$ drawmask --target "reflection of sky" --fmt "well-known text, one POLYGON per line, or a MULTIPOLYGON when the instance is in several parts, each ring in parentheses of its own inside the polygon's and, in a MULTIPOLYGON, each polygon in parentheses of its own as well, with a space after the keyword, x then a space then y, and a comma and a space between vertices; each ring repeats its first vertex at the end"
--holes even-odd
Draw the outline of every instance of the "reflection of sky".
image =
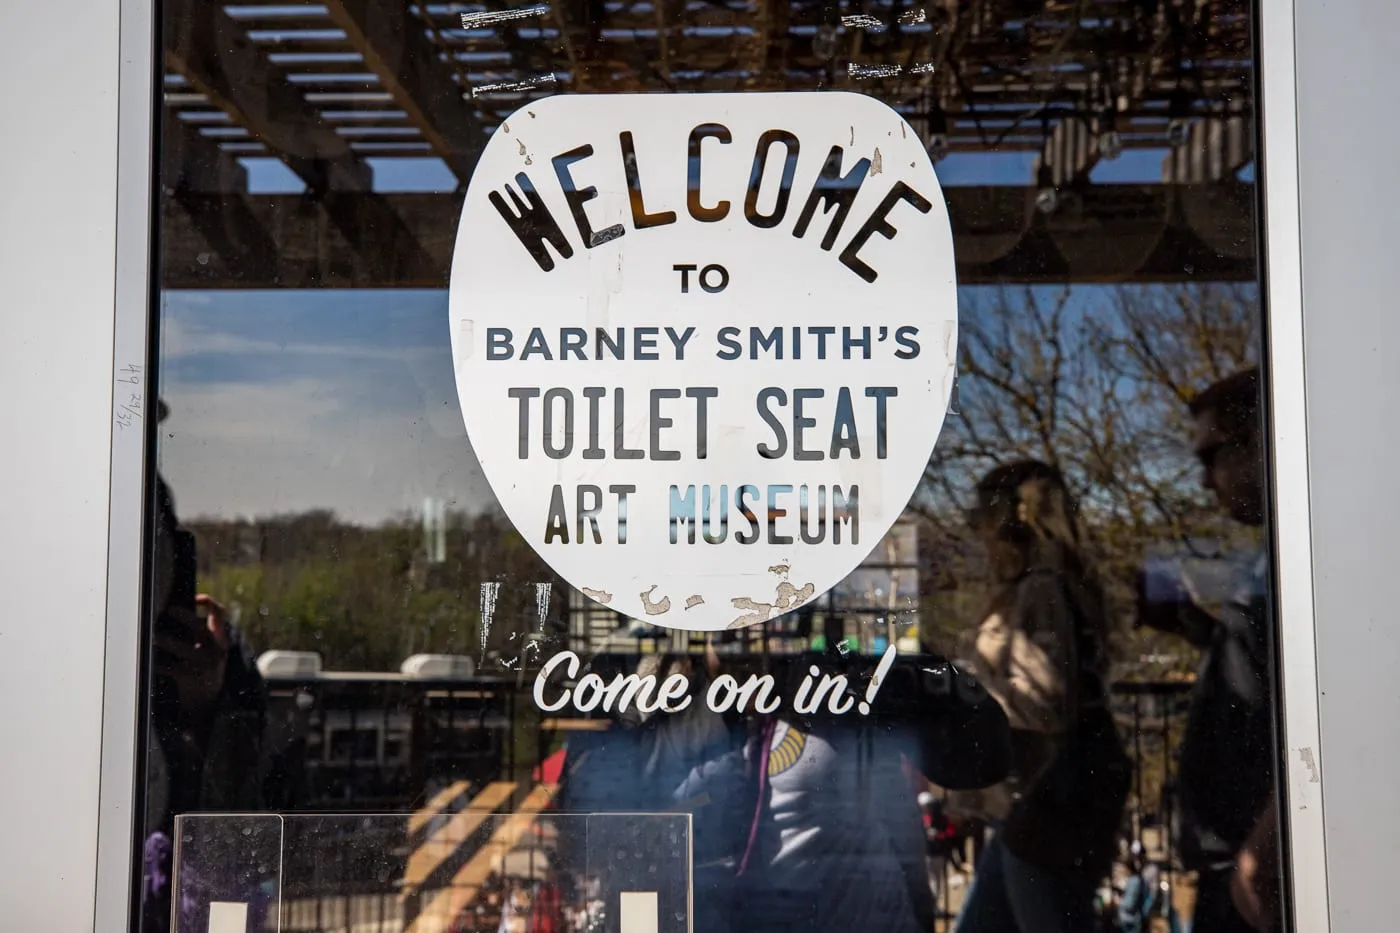
MULTIPOLYGON (((184 516, 252 517, 323 507, 354 521, 377 522, 406 509, 419 509, 425 497, 443 499, 453 508, 480 509, 494 503, 465 434, 451 361, 446 291, 401 290, 253 291, 167 292, 162 316, 161 393, 172 410, 161 434, 160 463, 184 516)), ((1079 286, 1072 291, 1065 324, 1070 331, 1106 297, 1103 286, 1079 286)), ((961 314, 968 323, 978 319, 991 288, 960 288, 961 314)), ((1031 291, 1048 303, 1058 288, 1038 286, 1031 291)))
MULTIPOLYGON (((446 291, 223 291, 167 293, 162 321, 162 394, 173 410, 161 436, 160 466, 176 493, 182 515, 250 516, 326 507, 353 521, 378 521, 404 509, 418 509, 426 496, 444 499, 453 507, 480 508, 493 502, 464 433, 451 363, 446 291)), ((953 154, 937 165, 942 185, 1028 184, 1032 174, 1029 152, 953 154)), ((449 191, 455 182, 437 159, 372 159, 376 189, 388 191, 449 191)), ((1092 178, 1099 183, 1156 182, 1164 150, 1131 150, 1097 167, 1092 178)), ((253 192, 302 191, 300 181, 275 159, 244 159, 253 192)), ((1098 288, 1080 288, 1075 298, 1089 304, 1098 288)))
POLYGON ((405 509, 418 509, 426 497, 444 499, 453 507, 477 509, 494 503, 465 435, 451 360, 446 292, 406 290, 248 291, 167 292, 162 313, 161 394, 172 410, 161 433, 160 463, 183 516, 251 517, 323 507, 355 521, 376 522, 405 509))
POLYGON ((162 426, 160 462, 184 515, 249 516, 327 507, 352 520, 377 521, 405 508, 418 508, 425 496, 444 498, 453 506, 476 508, 491 502, 463 429, 451 363, 445 291, 176 292, 165 295, 162 322, 162 394, 173 412, 162 426))
MULTIPOLYGON (((1032 183, 1035 153, 1027 151, 954 152, 936 164, 939 183, 945 187, 979 185, 1027 185, 1032 183)), ((451 192, 457 186, 455 177, 443 162, 436 158, 369 158, 374 189, 383 192, 451 192)), ((1127 149, 1117 159, 1100 161, 1091 172, 1091 182, 1102 184, 1155 184, 1161 180, 1161 164, 1168 150, 1163 149, 1127 149)), ((252 157, 240 160, 247 170, 249 191, 256 193, 302 193, 305 189, 303 182, 278 159, 265 157, 252 157)), ((1242 180, 1253 181, 1252 163, 1239 173, 1242 180)))

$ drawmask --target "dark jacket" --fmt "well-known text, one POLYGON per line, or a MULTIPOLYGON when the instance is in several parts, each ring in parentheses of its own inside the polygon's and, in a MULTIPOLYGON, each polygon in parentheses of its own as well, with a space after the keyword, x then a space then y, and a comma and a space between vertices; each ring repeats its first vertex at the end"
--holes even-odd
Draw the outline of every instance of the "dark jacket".
POLYGON ((1261 557, 1241 579, 1233 597, 1222 609, 1198 675, 1180 751, 1179 778, 1181 848, 1184 865, 1193 871, 1230 864, 1249 834, 1273 790, 1274 753, 1273 694, 1271 674, 1272 622, 1267 601, 1268 563, 1261 557))

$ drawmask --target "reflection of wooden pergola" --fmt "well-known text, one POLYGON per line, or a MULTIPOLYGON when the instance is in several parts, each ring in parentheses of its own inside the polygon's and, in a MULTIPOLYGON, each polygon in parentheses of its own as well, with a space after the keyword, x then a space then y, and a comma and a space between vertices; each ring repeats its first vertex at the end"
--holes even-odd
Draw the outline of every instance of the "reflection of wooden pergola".
POLYGON ((935 152, 1033 151, 1037 164, 1024 186, 949 189, 961 281, 1170 281, 1188 278, 1254 278, 1253 189, 1233 177, 1252 157, 1250 25, 1246 0, 937 0, 822 4, 803 0, 571 0, 507 6, 400 0, 335 0, 208 6, 177 0, 166 5, 163 146, 163 282, 170 287, 441 287, 446 281, 462 187, 486 138, 503 117, 532 98, 566 92, 852 89, 874 94, 899 109, 935 152), (456 196, 376 193, 368 158, 439 157, 459 182, 456 196), (1120 149, 1163 150, 1161 185, 1091 185, 1090 170, 1120 149), (277 157, 307 186, 303 195, 249 194, 239 157, 277 157))

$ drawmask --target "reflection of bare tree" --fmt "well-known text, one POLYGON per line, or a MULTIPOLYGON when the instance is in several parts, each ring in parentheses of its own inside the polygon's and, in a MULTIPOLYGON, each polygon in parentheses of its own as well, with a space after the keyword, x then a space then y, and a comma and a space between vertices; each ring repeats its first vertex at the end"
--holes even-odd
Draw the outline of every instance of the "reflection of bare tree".
POLYGON ((1059 467, 1082 502, 1091 541, 1111 591, 1122 597, 1147 547, 1224 533, 1225 528, 1199 483, 1197 467, 1190 453, 1190 426, 1184 403, 1195 391, 1257 359, 1259 308, 1253 287, 1209 284, 1099 289, 964 290, 960 328, 958 412, 950 415, 926 473, 920 512, 945 536, 964 536, 958 505, 966 504, 973 482, 992 465, 1025 458, 1039 458, 1059 467))

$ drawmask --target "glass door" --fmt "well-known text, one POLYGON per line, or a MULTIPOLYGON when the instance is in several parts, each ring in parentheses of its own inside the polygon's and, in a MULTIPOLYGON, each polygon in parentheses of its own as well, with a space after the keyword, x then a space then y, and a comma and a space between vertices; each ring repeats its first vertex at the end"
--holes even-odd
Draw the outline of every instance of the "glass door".
POLYGON ((201 5, 168 0, 161 18, 153 384, 161 399, 149 487, 153 579, 143 659, 141 928, 183 930, 182 898, 214 883, 179 860, 182 844, 238 853, 245 828, 278 825, 275 851, 298 860, 298 896, 203 898, 195 923, 300 931, 673 929, 627 900, 675 865, 623 846, 627 869, 601 889, 583 872, 515 871, 510 852, 556 854, 589 818, 686 819, 685 923, 697 933, 780 930, 1265 930, 1285 926, 1278 833, 1279 689, 1256 157, 1258 61, 1254 9, 1246 2, 809 3, 787 0, 470 4, 371 0, 201 5))

